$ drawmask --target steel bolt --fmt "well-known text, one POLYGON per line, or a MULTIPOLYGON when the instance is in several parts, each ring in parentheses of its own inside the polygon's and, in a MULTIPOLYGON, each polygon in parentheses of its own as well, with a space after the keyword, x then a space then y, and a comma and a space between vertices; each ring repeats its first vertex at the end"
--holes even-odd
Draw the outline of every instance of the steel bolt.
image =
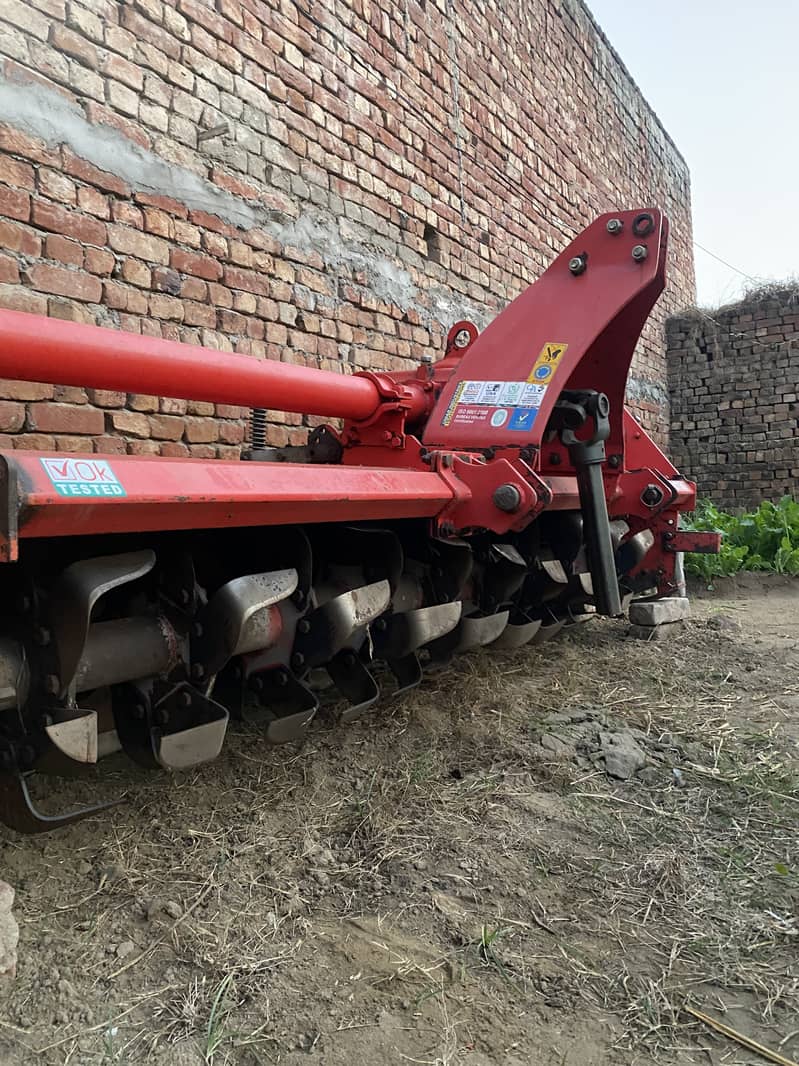
POLYGON ((585 256, 576 256, 571 258, 568 265, 571 273, 576 276, 580 275, 586 270, 587 262, 585 256))
POLYGON ((434 357, 429 354, 423 354, 420 358, 421 364, 426 365, 432 365, 434 361, 434 357))
POLYGON ((204 667, 198 663, 194 663, 191 668, 191 675, 192 679, 198 681, 202 680, 205 674, 204 667))
POLYGON ((292 667, 296 670, 300 670, 305 664, 305 656, 301 653, 294 653, 291 657, 291 663, 292 667))
POLYGON ((617 235, 623 230, 623 221, 617 218, 613 218, 608 221, 606 227, 608 233, 612 235, 617 235))
POLYGON ((640 498, 643 503, 649 507, 656 507, 662 500, 664 495, 662 490, 657 484, 649 484, 643 491, 640 498))
POLYGON ((510 483, 506 483, 497 487, 494 492, 492 497, 494 505, 501 511, 510 513, 515 512, 519 508, 522 498, 519 489, 514 485, 510 483))
POLYGON ((613 468, 617 468, 621 466, 622 456, 618 454, 611 454, 608 459, 608 464, 613 468))
POLYGON ((646 246, 642 245, 635 245, 632 250, 632 257, 637 262, 642 262, 648 257, 648 251, 646 246))
POLYGON ((301 619, 298 623, 297 628, 299 633, 304 634, 308 634, 311 629, 311 622, 307 619, 301 619))
POLYGON ((288 683, 288 675, 285 669, 280 668, 275 673, 275 678, 276 684, 280 687, 285 687, 288 683))
POLYGON ((60 682, 58 676, 54 674, 50 674, 46 676, 44 684, 45 689, 48 694, 55 695, 59 692, 60 686, 60 682))
POLYGON ((192 627, 193 635, 196 637, 202 637, 204 631, 202 623, 198 622, 195 622, 192 627))
POLYGON ((50 644, 51 637, 51 633, 46 627, 37 627, 34 633, 34 641, 40 646, 44 647, 50 644))
POLYGON ((181 706, 186 707, 191 706, 192 702, 192 697, 190 692, 184 690, 179 694, 178 701, 181 706))

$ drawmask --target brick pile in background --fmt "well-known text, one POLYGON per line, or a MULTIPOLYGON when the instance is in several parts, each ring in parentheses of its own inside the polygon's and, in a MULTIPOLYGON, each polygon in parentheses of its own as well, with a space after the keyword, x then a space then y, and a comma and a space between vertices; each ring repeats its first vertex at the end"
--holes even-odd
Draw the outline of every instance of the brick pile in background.
MULTIPOLYGON (((328 369, 407 369, 425 352, 441 353, 447 328, 461 316, 485 322, 535 278, 574 233, 601 211, 654 204, 669 211, 673 229, 670 284, 638 350, 629 400, 661 442, 668 426, 662 329, 665 313, 690 303, 694 293, 687 167, 583 6, 539 0, 510 15, 496 1, 340 0, 310 7, 288 0, 0 0, 0 81, 11 93, 0 124, 0 306, 328 369), (56 135, 37 135, 34 116, 65 105, 101 139, 119 144, 120 167, 98 166, 91 136, 76 147, 71 116, 56 135), (125 172, 123 147, 166 161, 176 181, 153 194, 125 172), (233 224, 210 203, 204 209, 183 194, 186 176, 258 215, 258 224, 233 224), (197 135, 223 125, 227 133, 199 140, 197 135)), ((228 458, 238 454, 247 422, 238 408, 78 389, 8 383, 0 385, 2 446, 228 458)), ((271 444, 301 443, 316 420, 273 412, 268 432, 271 444)))
POLYGON ((775 501, 785 494, 799 497, 799 286, 766 288, 739 303, 708 314, 693 312, 671 318, 667 324, 669 372, 672 410, 671 437, 672 458, 686 475, 697 480, 700 492, 724 508, 738 511, 757 507, 763 499, 775 501))

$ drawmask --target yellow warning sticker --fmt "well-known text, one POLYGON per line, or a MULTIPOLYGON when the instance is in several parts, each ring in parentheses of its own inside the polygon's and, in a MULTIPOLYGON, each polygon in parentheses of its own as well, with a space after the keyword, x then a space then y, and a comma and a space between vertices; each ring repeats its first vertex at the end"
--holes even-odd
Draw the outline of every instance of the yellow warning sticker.
POLYGON ((451 422, 464 390, 466 382, 459 382, 456 388, 452 398, 442 421, 442 426, 449 426, 451 422))
POLYGON ((527 379, 528 383, 536 383, 544 386, 548 385, 568 347, 567 344, 550 342, 544 345, 527 379))

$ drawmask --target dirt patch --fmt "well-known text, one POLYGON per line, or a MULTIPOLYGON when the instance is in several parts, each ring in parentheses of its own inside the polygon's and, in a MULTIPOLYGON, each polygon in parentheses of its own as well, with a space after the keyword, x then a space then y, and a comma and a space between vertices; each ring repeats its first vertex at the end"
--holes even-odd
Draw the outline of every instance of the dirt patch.
POLYGON ((799 821, 798 585, 776 587, 724 589, 698 602, 683 635, 667 645, 630 640, 622 623, 598 622, 566 632, 555 642, 509 655, 465 657, 427 681, 410 700, 384 703, 369 719, 343 730, 321 717, 301 750, 268 749, 254 731, 234 730, 226 754, 208 769, 174 776, 146 775, 119 759, 107 761, 99 782, 48 783, 53 808, 98 793, 126 797, 107 816, 44 839, 5 837, 0 874, 16 888, 20 933, 18 975, 0 1018, 0 1063, 143 1063, 326 1066, 426 1063, 444 1066, 583 1066, 659 1062, 739 1064, 751 1060, 681 1011, 688 1002, 789 1056, 799 1057, 799 1006, 797 832, 799 821))

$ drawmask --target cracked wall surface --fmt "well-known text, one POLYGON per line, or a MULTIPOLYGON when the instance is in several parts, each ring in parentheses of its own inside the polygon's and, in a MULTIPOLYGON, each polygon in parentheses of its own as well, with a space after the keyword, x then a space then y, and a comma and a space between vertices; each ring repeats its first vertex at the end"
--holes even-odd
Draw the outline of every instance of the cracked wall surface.
MULTIPOLYGON (((670 281, 638 349, 627 400, 661 442, 669 433, 663 317, 693 302, 689 180, 686 165, 584 6, 577 0, 332 0, 312 5, 294 0, 0 0, 0 305, 270 358, 340 370, 407 368, 426 353, 440 353, 450 324, 465 317, 482 326, 536 277, 572 236, 601 211, 655 205, 668 212, 672 225, 670 281)), ((217 458, 237 456, 246 436, 246 413, 233 407, 95 390, 0 382, 0 446, 217 458)), ((302 443, 313 419, 273 412, 268 432, 272 444, 302 443)))

